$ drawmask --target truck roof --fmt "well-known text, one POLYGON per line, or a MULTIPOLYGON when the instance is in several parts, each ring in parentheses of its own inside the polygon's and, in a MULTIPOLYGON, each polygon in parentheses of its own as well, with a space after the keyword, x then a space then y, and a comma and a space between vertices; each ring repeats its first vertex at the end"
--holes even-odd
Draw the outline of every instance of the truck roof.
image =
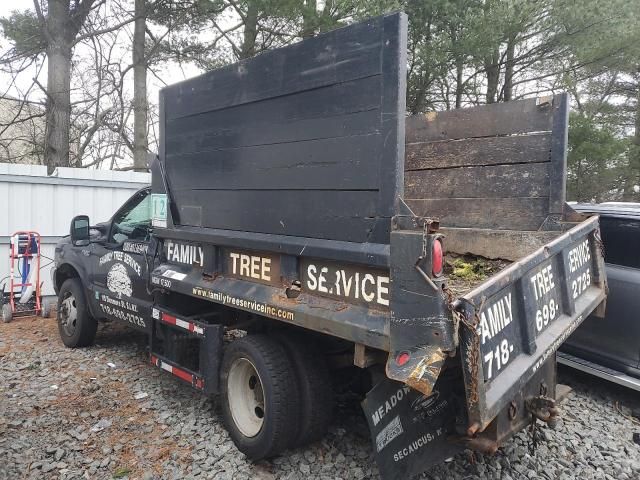
POLYGON ((604 202, 599 204, 579 203, 570 206, 581 213, 595 213, 608 216, 622 218, 640 218, 640 203, 634 202, 604 202))

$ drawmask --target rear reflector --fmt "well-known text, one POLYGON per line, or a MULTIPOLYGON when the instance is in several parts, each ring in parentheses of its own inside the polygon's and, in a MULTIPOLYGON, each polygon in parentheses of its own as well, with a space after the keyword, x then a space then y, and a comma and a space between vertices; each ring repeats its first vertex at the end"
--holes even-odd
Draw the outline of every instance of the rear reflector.
POLYGON ((432 276, 437 277, 442 276, 444 264, 444 260, 443 247, 441 242, 438 238, 433 241, 432 256, 432 276))
POLYGON ((409 353, 405 352, 401 352, 396 358, 396 363, 399 367, 404 365, 409 361, 410 357, 409 353))

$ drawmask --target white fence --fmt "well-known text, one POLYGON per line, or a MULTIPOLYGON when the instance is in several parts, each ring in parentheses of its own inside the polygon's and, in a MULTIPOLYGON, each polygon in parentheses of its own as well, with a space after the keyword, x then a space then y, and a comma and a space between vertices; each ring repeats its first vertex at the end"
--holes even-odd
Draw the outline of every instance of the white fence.
MULTIPOLYGON (((83 214, 89 215, 92 224, 108 220, 119 207, 137 190, 150 183, 150 174, 145 173, 92 170, 69 168, 59 168, 49 177, 44 166, 4 164, 0 163, 0 280, 9 275, 9 243, 12 233, 21 230, 36 230, 42 237, 42 254, 53 259, 55 245, 61 237, 68 234, 71 219, 76 215, 83 214)), ((50 275, 50 265, 41 270, 41 279, 44 283, 44 295, 54 295, 50 275)), ((50 261, 43 257, 42 264, 47 265, 50 261)))

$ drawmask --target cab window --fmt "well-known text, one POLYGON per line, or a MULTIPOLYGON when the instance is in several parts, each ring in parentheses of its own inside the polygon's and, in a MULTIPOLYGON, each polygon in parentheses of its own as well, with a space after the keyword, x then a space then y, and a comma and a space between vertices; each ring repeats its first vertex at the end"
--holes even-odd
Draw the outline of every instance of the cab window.
POLYGON ((151 208, 149 190, 142 191, 120 210, 114 218, 109 239, 111 243, 121 243, 127 240, 148 241, 151 230, 151 208))

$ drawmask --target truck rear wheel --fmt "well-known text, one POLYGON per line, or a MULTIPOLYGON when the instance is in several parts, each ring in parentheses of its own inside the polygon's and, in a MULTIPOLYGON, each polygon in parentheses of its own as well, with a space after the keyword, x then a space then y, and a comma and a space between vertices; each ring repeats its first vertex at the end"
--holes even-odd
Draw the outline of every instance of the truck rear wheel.
POLYGON ((88 310, 83 287, 79 278, 70 278, 65 281, 60 288, 58 297, 57 316, 58 327, 60 336, 65 346, 72 348, 90 346, 94 341, 97 329, 97 320, 91 316, 88 310))
POLYGON ((282 345, 265 335, 251 335, 234 341, 226 347, 221 368, 221 385, 223 421, 232 439, 239 450, 252 460, 257 460, 274 456, 285 450, 298 435, 298 424, 300 399, 297 382, 291 380, 295 378, 294 370, 290 359, 282 345))
POLYGON ((328 368, 324 357, 304 336, 292 334, 282 334, 278 338, 284 346, 292 362, 300 392, 300 428, 298 436, 291 447, 299 447, 320 440, 326 434, 333 412, 333 391, 328 368))

